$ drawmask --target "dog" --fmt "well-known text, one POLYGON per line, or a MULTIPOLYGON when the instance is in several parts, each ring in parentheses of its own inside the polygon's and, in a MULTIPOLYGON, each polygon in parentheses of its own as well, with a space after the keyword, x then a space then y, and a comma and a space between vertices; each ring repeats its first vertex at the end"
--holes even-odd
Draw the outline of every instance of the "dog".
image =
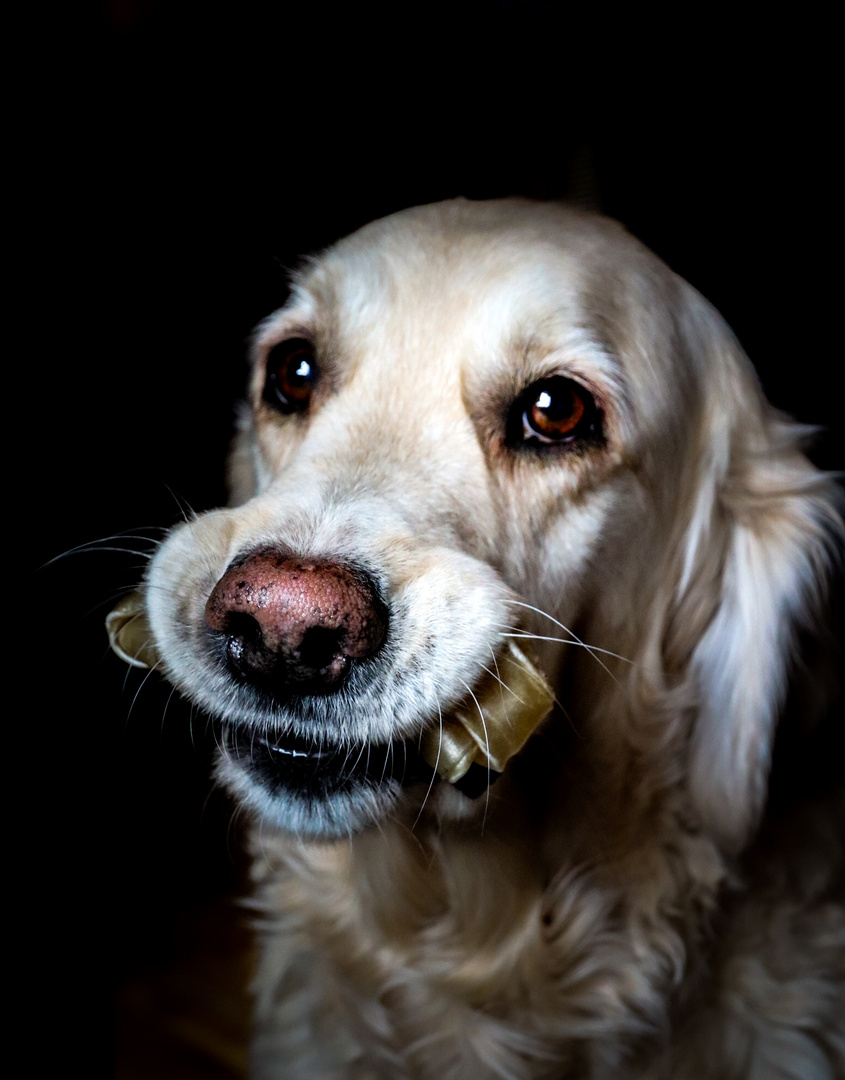
POLYGON ((771 409, 741 348, 716 310, 614 221, 554 203, 458 200, 408 210, 366 226, 310 261, 293 277, 289 302, 255 332, 248 403, 240 414, 230 462, 231 504, 175 527, 154 553, 141 592, 112 617, 112 644, 128 661, 157 668, 220 727, 219 778, 254 822, 254 907, 261 952, 255 976, 255 1078, 414 1078, 420 1080, 831 1078, 845 1076, 845 906, 842 899, 841 804, 834 784, 774 800, 769 784, 778 723, 809 735, 822 729, 826 694, 815 646, 843 533, 836 485, 804 456, 805 429, 771 409))

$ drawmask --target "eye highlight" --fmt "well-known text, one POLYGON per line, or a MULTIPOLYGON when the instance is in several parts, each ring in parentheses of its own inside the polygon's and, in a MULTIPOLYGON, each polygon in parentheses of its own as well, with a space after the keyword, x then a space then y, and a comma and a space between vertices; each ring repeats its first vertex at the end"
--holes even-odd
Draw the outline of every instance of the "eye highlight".
POLYGON ((308 406, 318 374, 318 370, 313 347, 306 339, 294 338, 279 343, 271 348, 267 355, 265 365, 265 380, 261 398, 278 411, 286 414, 304 411, 308 406))
POLYGON ((595 441, 601 437, 601 416, 594 399, 584 386, 574 380, 561 376, 555 376, 533 383, 520 396, 511 408, 508 420, 508 440, 511 446, 529 445, 537 448, 554 445, 568 447, 588 441, 595 441))

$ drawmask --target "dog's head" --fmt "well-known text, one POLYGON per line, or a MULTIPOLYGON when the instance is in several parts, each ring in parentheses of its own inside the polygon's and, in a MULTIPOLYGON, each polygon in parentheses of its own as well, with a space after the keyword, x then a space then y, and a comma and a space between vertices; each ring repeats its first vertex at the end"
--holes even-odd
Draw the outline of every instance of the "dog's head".
POLYGON ((768 408, 745 358, 721 319, 701 297, 614 223, 561 207, 516 201, 476 203, 459 200, 405 212, 367 226, 309 263, 295 279, 289 303, 261 326, 254 339, 251 387, 232 457, 233 505, 177 527, 156 552, 145 584, 146 612, 163 669, 184 694, 223 724, 222 778, 241 799, 285 827, 309 835, 338 836, 428 800, 458 815, 473 802, 421 767, 420 746, 462 710, 477 711, 484 731, 485 695, 514 636, 535 635, 534 650, 559 703, 524 753, 567 753, 555 730, 575 730, 579 758, 591 760, 598 783, 618 784, 632 763, 679 791, 702 826, 725 843, 741 844, 760 811, 792 639, 821 584, 833 515, 829 487, 796 448, 799 431, 768 408))

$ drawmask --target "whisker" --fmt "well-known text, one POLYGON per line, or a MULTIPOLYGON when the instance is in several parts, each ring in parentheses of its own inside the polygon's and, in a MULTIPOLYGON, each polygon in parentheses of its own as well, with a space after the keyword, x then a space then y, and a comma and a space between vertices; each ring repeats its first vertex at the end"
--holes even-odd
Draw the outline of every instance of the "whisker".
MULTIPOLYGON (((112 545, 108 542, 124 539, 128 541, 138 540, 147 542, 155 548, 161 546, 162 541, 140 533, 129 532, 112 534, 74 546, 51 558, 39 568, 43 570, 71 555, 93 552, 114 552, 124 554, 135 554, 149 561, 154 553, 123 546, 112 545)), ((165 527, 149 526, 149 529, 164 532, 168 531, 165 527)))
POLYGON ((95 603, 82 614, 81 618, 82 620, 90 618, 97 613, 101 613, 100 609, 107 605, 111 609, 119 599, 121 599, 133 591, 133 586, 119 588, 109 596, 103 598, 95 603))
POLYGON ((107 552, 138 556, 148 562, 153 558, 153 553, 127 547, 109 546, 94 543, 79 546, 68 550, 42 564, 39 569, 44 570, 59 561, 71 555, 86 553, 103 553, 107 552))
POLYGON ((438 775, 437 770, 441 754, 443 734, 443 718, 441 705, 438 700, 439 735, 437 755, 429 785, 423 800, 418 814, 411 828, 412 833, 419 822, 438 775))
MULTIPOLYGON (((370 751, 369 740, 366 740, 361 746, 357 757, 352 765, 352 769, 355 769, 360 763, 365 752, 367 756, 367 765, 369 765, 369 759, 370 751)), ((352 751, 352 747, 350 747, 344 762, 344 768, 349 760, 352 751)))
MULTIPOLYGON (((142 680, 135 693, 126 716, 126 724, 128 725, 134 709, 140 695, 149 678, 150 678, 158 665, 155 665, 145 672, 142 680)), ((124 680, 125 686, 130 674, 133 669, 129 667, 124 680)))
POLYGON ((588 645, 582 641, 535 634, 525 631, 505 633, 503 637, 531 640, 546 641, 582 647, 591 652, 603 654, 620 660, 632 666, 636 666, 636 662, 618 653, 595 646, 588 645))
POLYGON ((392 740, 388 744, 388 748, 384 758, 382 773, 380 779, 380 783, 384 783, 385 778, 387 774, 387 770, 388 762, 393 763, 393 744, 392 740))
POLYGON ((499 683, 502 688, 501 693, 501 698, 502 706, 504 709, 504 690, 506 689, 524 705, 525 704, 513 691, 513 690, 504 683, 500 676, 499 667, 495 652, 492 645, 489 646, 493 662, 495 673, 491 672, 488 668, 484 668, 487 673, 492 675, 499 683))
MULTIPOLYGON (((194 708, 189 709, 188 725, 189 735, 192 748, 195 752, 197 750, 194 733, 194 708)), ((175 692, 175 686, 169 695, 163 711, 161 728, 163 734, 164 728, 164 722, 167 711, 175 692)))
MULTIPOLYGON (((484 671, 499 683, 502 690, 506 690, 521 704, 525 705, 525 703, 511 687, 502 680, 498 673, 493 671, 484 665, 482 665, 482 670, 484 671)), ((502 693, 501 699, 504 708, 504 694, 502 693)), ((507 636, 515 636, 513 635, 504 635, 507 636)))
MULTIPOLYGON (((217 749, 220 754, 225 755, 227 751, 225 732, 223 728, 219 728, 213 723, 209 722, 213 739, 217 749)), ((193 715, 193 705, 190 713, 193 715)))
POLYGON ((197 521, 199 516, 188 501, 188 500, 181 496, 169 485, 165 484, 166 489, 176 503, 183 520, 187 525, 197 521))
POLYGON ((490 780, 491 773, 489 737, 486 723, 482 708, 475 694, 469 685, 461 680, 475 703, 478 710, 484 732, 487 764, 487 785, 485 795, 485 807, 484 814, 482 819, 481 832, 483 836, 489 806, 491 781, 490 780))
POLYGON ((548 619, 571 637, 573 643, 580 644, 590 652, 613 680, 621 688, 619 681, 597 654, 597 652, 605 650, 597 650, 583 642, 571 629, 548 613, 534 606, 521 601, 513 600, 511 602, 517 606, 525 608, 534 612, 548 619))
MULTIPOLYGON (((552 699, 554 704, 560 711, 569 724, 575 734, 581 737, 575 724, 570 714, 555 694, 552 699)), ((566 644, 577 644, 577 642, 570 642, 565 639, 551 638, 549 640, 566 644)), ((517 635, 504 635, 507 636, 519 636, 517 635)), ((535 635, 526 635, 530 637, 535 635)), ((541 641, 543 639, 538 636, 541 641)))

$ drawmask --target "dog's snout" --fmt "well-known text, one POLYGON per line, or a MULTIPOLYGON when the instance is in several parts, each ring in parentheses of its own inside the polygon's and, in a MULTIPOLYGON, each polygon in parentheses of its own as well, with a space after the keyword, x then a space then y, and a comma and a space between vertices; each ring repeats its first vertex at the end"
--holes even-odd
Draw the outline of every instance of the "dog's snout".
POLYGON ((298 559, 263 549, 232 565, 215 586, 204 609, 207 625, 224 638, 228 666, 235 676, 278 694, 325 693, 337 688, 353 663, 376 654, 386 633, 386 612, 372 584, 357 570, 335 563, 298 559))

